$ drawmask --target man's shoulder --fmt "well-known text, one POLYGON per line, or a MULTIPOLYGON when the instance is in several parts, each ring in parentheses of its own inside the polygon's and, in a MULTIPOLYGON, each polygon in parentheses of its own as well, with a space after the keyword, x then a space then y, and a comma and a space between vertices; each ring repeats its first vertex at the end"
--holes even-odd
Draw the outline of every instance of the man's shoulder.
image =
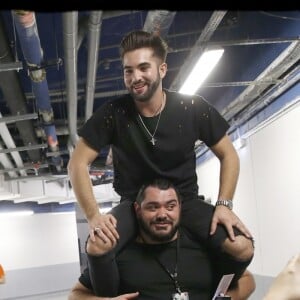
POLYGON ((166 93, 168 98, 172 100, 172 102, 175 106, 177 104, 179 105, 186 104, 191 103, 189 104, 203 103, 207 103, 203 96, 197 95, 198 94, 192 95, 182 94, 177 91, 172 90, 164 89, 166 93))
POLYGON ((190 248, 202 250, 204 252, 206 252, 208 250, 204 244, 200 242, 193 238, 192 234, 183 227, 181 227, 180 230, 180 245, 185 248, 190 248))
POLYGON ((126 95, 122 95, 115 98, 104 101, 101 105, 97 107, 95 113, 98 114, 107 113, 111 114, 113 112, 117 112, 126 110, 131 107, 133 107, 133 101, 131 96, 129 95, 131 94, 124 94, 126 95))

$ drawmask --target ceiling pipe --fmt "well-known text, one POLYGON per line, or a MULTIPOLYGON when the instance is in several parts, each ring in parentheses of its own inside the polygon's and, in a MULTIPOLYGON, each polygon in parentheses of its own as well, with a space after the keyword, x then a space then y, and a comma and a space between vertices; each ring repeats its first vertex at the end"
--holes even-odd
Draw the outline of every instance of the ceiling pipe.
MULTIPOLYGON (((49 148, 53 152, 59 153, 59 147, 55 127, 53 123, 54 118, 50 100, 48 85, 46 75, 45 67, 42 66, 44 62, 43 53, 41 46, 35 17, 35 13, 30 11, 14 10, 13 13, 16 28, 23 53, 29 71, 29 75, 32 83, 33 92, 36 98, 36 102, 39 114, 42 118, 44 131, 45 131, 49 148)), ((62 158, 58 154, 52 157, 52 162, 58 171, 60 171, 63 164, 62 158)))
POLYGON ((176 12, 173 12, 165 10, 154 10, 148 12, 147 16, 145 21, 143 30, 150 32, 154 32, 158 34, 163 37, 166 37, 176 14, 176 12))
MULTIPOLYGON (((300 42, 293 42, 283 51, 281 53, 263 72, 259 74, 253 83, 255 84, 249 86, 237 97, 221 112, 224 117, 228 120, 233 118, 241 111, 256 99, 260 97, 263 91, 268 89, 270 86, 270 84, 260 85, 255 85, 256 80, 257 81, 269 79, 282 79, 282 75, 288 71, 295 64, 297 64, 300 58, 300 42)), ((280 80, 272 89, 282 85, 280 80)))
MULTIPOLYGON (((25 103, 26 99, 22 89, 19 77, 16 71, 8 71, 4 72, 0 72, 0 87, 3 93, 3 97, 6 101, 8 107, 12 115, 23 115, 28 113, 27 108, 25 103)), ((37 138, 34 134, 33 122, 29 120, 17 121, 17 119, 15 125, 19 133, 24 145, 38 144, 37 138)), ((10 43, 7 37, 7 34, 4 27, 3 19, 0 13, 0 45, 1 63, 8 63, 13 61, 16 59, 13 55, 11 49, 10 43)), ((36 150, 32 150, 27 152, 30 160, 33 163, 39 162, 41 158, 40 152, 36 150)), ((18 153, 15 153, 16 157, 13 157, 17 166, 21 168, 23 164, 22 159, 18 153), (17 155, 18 157, 16 161, 17 155)), ((0 162, 4 165, 6 165, 8 157, 4 159, 5 155, 1 155, 0 162)))
POLYGON ((78 141, 77 128, 77 46, 78 24, 78 11, 72 12, 63 12, 63 31, 64 53, 64 60, 66 83, 66 94, 68 109, 69 140, 68 143, 69 152, 72 152, 74 147, 78 141))
POLYGON ((102 11, 93 11, 90 15, 88 26, 88 56, 87 73, 86 96, 85 122, 89 119, 93 112, 94 96, 95 91, 96 71, 97 73, 99 47, 102 19, 102 11))

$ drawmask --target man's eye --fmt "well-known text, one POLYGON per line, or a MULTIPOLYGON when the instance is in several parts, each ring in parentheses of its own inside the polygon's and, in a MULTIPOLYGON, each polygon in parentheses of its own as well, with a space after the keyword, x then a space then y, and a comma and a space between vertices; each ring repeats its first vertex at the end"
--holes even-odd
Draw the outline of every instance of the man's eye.
POLYGON ((143 66, 145 67, 141 67, 140 69, 142 72, 146 72, 147 71, 149 67, 147 66, 143 66))
POLYGON ((151 211, 155 210, 155 206, 148 206, 147 209, 151 211))
POLYGON ((168 210, 172 210, 176 207, 175 206, 173 203, 172 205, 168 205, 167 208, 168 210))

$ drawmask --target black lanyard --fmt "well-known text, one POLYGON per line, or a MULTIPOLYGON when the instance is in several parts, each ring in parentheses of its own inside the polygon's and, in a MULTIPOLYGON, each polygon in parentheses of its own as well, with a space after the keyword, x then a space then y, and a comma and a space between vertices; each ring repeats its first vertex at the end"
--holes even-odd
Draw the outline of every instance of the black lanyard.
POLYGON ((169 276, 173 281, 177 293, 181 294, 181 290, 178 281, 178 264, 179 246, 179 232, 178 234, 176 244, 176 259, 174 271, 172 274, 167 267, 160 261, 158 257, 155 257, 155 259, 163 269, 169 276))

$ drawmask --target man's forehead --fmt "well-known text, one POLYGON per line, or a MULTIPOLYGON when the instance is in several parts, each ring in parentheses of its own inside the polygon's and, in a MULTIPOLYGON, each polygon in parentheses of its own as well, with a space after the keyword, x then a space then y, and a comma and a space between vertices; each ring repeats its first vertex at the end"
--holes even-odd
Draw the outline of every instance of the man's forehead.
POLYGON ((177 194, 173 188, 165 189, 167 190, 162 190, 157 187, 154 187, 150 186, 145 189, 145 196, 144 201, 153 201, 166 200, 164 201, 173 200, 178 200, 177 194))

